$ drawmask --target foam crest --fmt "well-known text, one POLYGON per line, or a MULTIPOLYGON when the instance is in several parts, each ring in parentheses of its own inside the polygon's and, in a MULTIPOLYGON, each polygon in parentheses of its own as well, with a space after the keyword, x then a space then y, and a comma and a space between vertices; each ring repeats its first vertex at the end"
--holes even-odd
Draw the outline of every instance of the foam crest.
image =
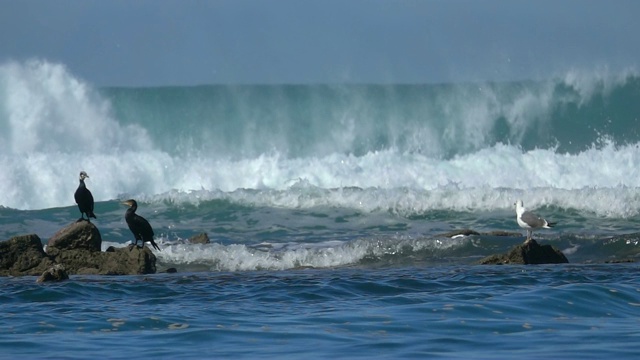
POLYGON ((578 102, 580 106, 585 105, 595 94, 606 96, 610 94, 613 90, 626 84, 628 80, 638 76, 637 71, 631 68, 628 68, 620 72, 612 72, 608 67, 604 66, 594 70, 572 69, 562 76, 560 76, 561 83, 576 91, 580 96, 578 102))
POLYGON ((104 99, 87 84, 71 75, 63 65, 34 60, 24 63, 8 63, 0 65, 0 82, 5 101, 0 104, 0 127, 4 130, 2 136, 8 145, 0 150, 0 165, 4 170, 0 176, 0 204, 13 208, 30 209, 63 206, 73 203, 73 193, 77 185, 77 177, 81 170, 87 171, 91 177, 87 182, 97 200, 113 199, 120 193, 150 191, 159 193, 167 190, 167 185, 157 180, 163 177, 163 169, 174 160, 153 148, 151 140, 144 129, 135 124, 121 125, 112 117, 110 103, 104 99))
POLYGON ((577 154, 559 154, 552 150, 539 149, 524 152, 517 147, 501 144, 470 154, 443 161, 416 154, 403 154, 393 151, 369 153, 360 157, 336 154, 323 158, 310 158, 293 160, 283 159, 277 156, 264 156, 257 159, 232 162, 199 160, 199 166, 186 168, 183 186, 177 186, 178 189, 219 189, 225 191, 232 191, 239 188, 266 189, 285 189, 291 184, 291 180, 301 179, 316 187, 326 189, 346 187, 375 188, 389 189, 396 188, 412 188, 432 190, 455 184, 459 188, 476 188, 480 187, 524 189, 544 187, 573 190, 588 187, 605 188, 618 185, 635 187, 640 185, 639 170, 634 165, 640 158, 640 149, 634 145, 617 147, 612 142, 600 147, 595 147, 577 154), (204 173, 196 174, 195 169, 204 169, 204 173))
MULTIPOLYGON (((239 90, 216 88, 139 89, 139 98, 123 92, 129 108, 107 91, 99 93, 60 65, 41 61, 0 64, 0 93, 5 94, 0 109, 0 135, 9 145, 0 150, 0 205, 20 209, 37 209, 72 205, 79 171, 86 170, 90 176, 87 185, 98 202, 130 196, 150 200, 170 198, 178 202, 197 202, 224 197, 241 203, 283 207, 343 206, 368 211, 390 210, 404 215, 432 209, 498 209, 512 206, 514 196, 532 198, 547 196, 546 203, 626 216, 635 211, 609 201, 600 201, 600 206, 573 204, 565 193, 580 197, 613 196, 612 189, 620 192, 618 200, 636 204, 631 190, 640 186, 638 141, 619 142, 605 133, 595 145, 563 152, 552 146, 522 146, 521 142, 544 143, 534 133, 548 128, 552 108, 567 99, 557 94, 559 85, 574 89, 563 94, 586 99, 635 79, 633 71, 621 75, 568 73, 565 78, 539 83, 423 86, 355 87, 246 87, 239 90), (232 105, 230 109, 219 103, 208 110, 209 98, 224 94, 232 105), (161 149, 180 130, 181 150, 161 149), (230 147, 224 154, 211 151, 210 142, 230 147), (133 114, 151 114, 143 118, 124 119, 133 114), (182 121, 181 112, 198 115, 182 121), (185 125, 176 130, 176 120, 185 125), (204 139, 200 134, 216 134, 204 139)), ((579 132, 575 125, 564 129, 569 136, 579 132)))
POLYGON ((151 141, 142 128, 132 125, 121 127, 111 116, 110 104, 99 96, 90 86, 71 75, 63 65, 33 60, 23 64, 11 63, 0 65, 0 78, 4 87, 5 101, 3 108, 6 117, 2 120, 7 131, 11 154, 52 153, 56 152, 89 154, 116 151, 123 148, 142 149, 151 149, 151 141))
POLYGON ((460 239, 443 241, 432 239, 363 239, 349 242, 334 241, 317 244, 306 244, 302 243, 288 244, 259 244, 255 246, 248 246, 240 244, 223 245, 215 243, 203 245, 199 244, 193 245, 181 244, 168 246, 156 254, 159 260, 167 263, 181 265, 201 265, 208 266, 211 271, 244 271, 267 270, 281 270, 301 268, 326 268, 357 265, 364 261, 380 261, 388 257, 407 258, 414 253, 422 251, 440 251, 460 247, 468 240, 460 239))

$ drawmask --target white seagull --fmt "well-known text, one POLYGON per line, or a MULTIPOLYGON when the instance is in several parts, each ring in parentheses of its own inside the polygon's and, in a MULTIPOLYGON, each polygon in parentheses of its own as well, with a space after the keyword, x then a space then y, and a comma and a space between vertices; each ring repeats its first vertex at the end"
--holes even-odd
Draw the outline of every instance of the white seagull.
POLYGON ((556 223, 549 222, 546 220, 531 212, 526 210, 523 204, 522 200, 517 200, 515 204, 516 206, 517 222, 519 226, 527 230, 527 238, 525 243, 531 240, 532 238, 533 229, 544 228, 552 228, 556 223))

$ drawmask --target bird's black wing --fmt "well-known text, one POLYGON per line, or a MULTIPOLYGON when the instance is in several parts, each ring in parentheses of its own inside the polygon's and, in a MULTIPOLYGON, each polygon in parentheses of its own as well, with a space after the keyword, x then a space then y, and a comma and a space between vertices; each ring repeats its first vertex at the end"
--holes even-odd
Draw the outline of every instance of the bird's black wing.
POLYGON ((148 221, 144 218, 143 217, 136 214, 134 218, 134 221, 136 225, 137 231, 139 232, 143 239, 148 240, 149 238, 153 239, 154 233, 152 228, 148 221))
POLYGON ((93 215, 94 207, 94 199, 91 192, 87 189, 85 187, 87 195, 87 199, 89 206, 90 211, 93 215))

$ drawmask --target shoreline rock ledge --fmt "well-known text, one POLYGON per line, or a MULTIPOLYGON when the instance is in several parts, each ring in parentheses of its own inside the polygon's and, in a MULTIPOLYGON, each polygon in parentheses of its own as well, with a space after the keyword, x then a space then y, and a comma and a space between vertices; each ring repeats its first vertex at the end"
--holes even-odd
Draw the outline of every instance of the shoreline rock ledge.
POLYGON ((71 275, 127 275, 152 274, 156 272, 156 257, 149 248, 125 247, 106 252, 101 251, 102 239, 99 231, 92 223, 81 221, 69 225, 60 230, 49 239, 45 253, 39 236, 33 234, 14 237, 6 241, 0 242, 0 276, 23 276, 28 275, 37 276, 57 265, 62 265, 65 271, 71 275))
POLYGON ((479 264, 486 265, 519 264, 527 265, 530 264, 556 264, 567 263, 569 262, 565 255, 558 249, 550 245, 540 245, 533 239, 523 244, 517 245, 508 252, 504 254, 491 255, 479 261, 479 264))

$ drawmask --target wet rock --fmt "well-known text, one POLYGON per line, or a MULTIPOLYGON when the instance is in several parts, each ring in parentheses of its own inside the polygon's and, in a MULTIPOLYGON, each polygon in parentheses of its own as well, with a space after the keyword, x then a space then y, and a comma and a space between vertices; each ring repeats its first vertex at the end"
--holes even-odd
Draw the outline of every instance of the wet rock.
POLYGON ((120 248, 109 247, 106 252, 101 252, 101 236, 99 230, 91 223, 84 221, 80 221, 63 228, 50 239, 47 249, 47 253, 56 263, 63 264, 70 274, 95 275, 122 275, 151 274, 156 272, 156 257, 149 248, 128 247, 120 248))
POLYGON ((48 251, 53 248, 61 250, 80 249, 85 249, 91 251, 101 251, 101 244, 102 242, 100 233, 93 223, 86 221, 79 221, 68 226, 60 230, 49 239, 47 246, 48 251))
POLYGON ((39 275, 54 264, 44 251, 41 239, 34 233, 29 235, 17 236, 5 241, 0 242, 0 276, 39 275))
POLYGON ((613 264, 630 263, 635 263, 635 259, 618 259, 616 260, 609 260, 605 261, 605 263, 609 264, 613 264))
POLYGON ((84 249, 73 249, 61 251, 57 251, 52 255, 56 263, 64 264, 70 274, 95 275, 121 275, 152 274, 156 272, 156 258, 152 251, 146 247, 142 248, 134 247, 126 247, 122 248, 114 248, 113 251, 107 252, 88 251, 84 249))
POLYGON ((508 237, 520 237, 522 233, 514 232, 510 232, 498 230, 499 231, 493 231, 481 233, 471 229, 462 229, 456 230, 442 234, 437 235, 437 237, 447 237, 452 238, 458 236, 474 236, 472 235, 481 236, 485 236, 508 237))
POLYGON ((69 276, 65 269, 63 265, 57 264, 48 269, 35 281, 39 283, 48 282, 57 282, 69 279, 69 276))
POLYGON ((194 236, 190 238, 189 239, 189 243, 194 244, 206 244, 210 243, 210 240, 207 234, 208 233, 201 233, 199 234, 194 236))
POLYGON ((84 274, 126 275, 145 274, 152 274, 156 272, 156 257, 148 247, 141 248, 135 247, 111 248, 106 252, 101 252, 101 234, 93 224, 83 221, 72 224, 58 231, 49 241, 45 252, 39 237, 35 234, 15 237, 0 243, 0 276, 6 276, 43 275, 43 282, 51 276, 55 279, 56 274, 52 273, 47 276, 44 272, 52 268, 57 269, 53 265, 60 265, 67 275, 84 274))
POLYGON ((480 233, 476 231, 469 229, 463 229, 459 230, 455 230, 447 233, 437 235, 437 237, 446 237, 451 238, 459 236, 463 236, 480 235, 480 233))
POLYGON ((508 253, 502 254, 492 255, 483 259, 478 263, 482 264, 549 264, 568 263, 568 260, 560 250, 549 245, 539 245, 535 240, 531 240, 523 244, 518 245, 512 249, 508 253))
POLYGON ((517 232, 512 232, 506 231, 499 230, 495 231, 491 231, 487 233, 484 234, 490 236, 505 237, 521 237, 522 235, 521 233, 517 232))

